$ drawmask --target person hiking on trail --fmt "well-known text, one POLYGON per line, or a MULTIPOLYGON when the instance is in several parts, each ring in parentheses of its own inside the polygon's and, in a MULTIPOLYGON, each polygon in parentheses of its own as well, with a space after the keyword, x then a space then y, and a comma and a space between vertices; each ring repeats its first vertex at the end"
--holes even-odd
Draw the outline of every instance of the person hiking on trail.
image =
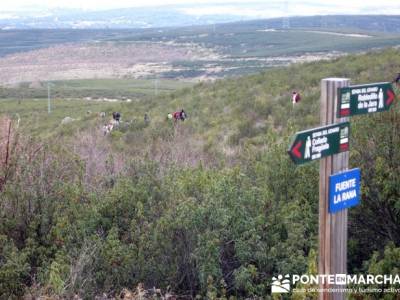
MULTIPOLYGON (((179 120, 184 121, 187 117, 187 116, 184 110, 182 109, 181 111, 177 111, 172 114, 172 116, 175 121, 175 122, 179 120)), ((169 113, 168 118, 170 118, 169 115, 170 115, 169 113)))
POLYGON ((114 120, 119 123, 120 122, 121 114, 118 112, 113 112, 112 117, 113 115, 113 120, 114 120))
POLYGON ((392 83, 396 83, 397 86, 400 86, 400 73, 398 73, 398 74, 394 80, 393 79, 392 83))
POLYGON ((292 94, 292 100, 293 106, 298 103, 301 99, 300 94, 295 91, 293 91, 292 94))
POLYGON ((144 121, 147 125, 150 121, 150 118, 148 114, 146 112, 144 115, 144 121))
POLYGON ((111 133, 113 129, 113 124, 111 123, 107 123, 109 124, 105 124, 102 128, 102 131, 104 136, 111 133))
POLYGON ((180 114, 180 118, 183 122, 187 117, 186 112, 182 109, 180 114))

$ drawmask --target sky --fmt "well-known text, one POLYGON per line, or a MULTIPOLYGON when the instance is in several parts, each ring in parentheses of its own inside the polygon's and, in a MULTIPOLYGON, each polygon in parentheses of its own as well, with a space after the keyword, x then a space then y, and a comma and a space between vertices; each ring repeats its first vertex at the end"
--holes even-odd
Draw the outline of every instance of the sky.
POLYGON ((236 14, 259 17, 272 17, 281 15, 287 1, 288 5, 288 11, 290 15, 344 14, 400 14, 400 2, 396 0, 336 0, 332 1, 310 0, 274 0, 270 1, 266 0, 251 0, 247 1, 243 0, 39 0, 18 0, 6 1, 2 0, 0 3, 0 12, 25 10, 34 8, 38 10, 49 8, 73 8, 89 10, 102 10, 118 8, 153 6, 178 5, 183 5, 182 11, 188 14, 197 15, 201 15, 213 13, 218 14, 236 14))

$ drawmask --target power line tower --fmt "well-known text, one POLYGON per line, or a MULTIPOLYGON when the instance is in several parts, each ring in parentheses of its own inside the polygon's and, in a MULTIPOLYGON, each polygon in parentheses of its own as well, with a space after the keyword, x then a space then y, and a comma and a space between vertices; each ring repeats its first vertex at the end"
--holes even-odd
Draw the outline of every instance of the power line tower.
POLYGON ((284 0, 283 5, 283 11, 282 24, 282 28, 289 29, 290 27, 289 9, 289 2, 288 0, 284 0))

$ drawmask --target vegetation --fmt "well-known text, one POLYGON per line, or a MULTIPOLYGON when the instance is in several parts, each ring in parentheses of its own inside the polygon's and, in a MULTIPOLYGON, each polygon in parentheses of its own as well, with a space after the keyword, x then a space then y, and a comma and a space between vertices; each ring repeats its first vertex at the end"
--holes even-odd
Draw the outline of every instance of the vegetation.
MULTIPOLYGON (((400 67, 399 49, 389 49, 379 52, 345 57, 331 61, 295 65, 240 78, 200 84, 158 96, 147 96, 130 103, 123 102, 112 103, 57 100, 50 116, 46 110, 46 100, 25 100, 18 104, 18 99, 1 100, 2 123, 0 158, 0 294, 7 298, 17 298, 26 295, 71 298, 76 294, 89 300, 102 293, 118 297, 124 288, 133 289, 141 283, 147 288, 156 287, 187 297, 197 296, 204 299, 220 299, 267 298, 270 293, 271 278, 277 274, 315 272, 318 225, 318 163, 297 167, 293 165, 286 152, 289 140, 295 131, 318 124, 319 80, 326 77, 349 77, 353 84, 391 80, 400 67), (121 111, 122 125, 106 137, 99 130, 112 111, 121 111), (166 120, 166 114, 183 107, 189 114, 188 120, 175 124, 166 120), (293 89, 303 94, 300 104, 293 108, 290 99, 293 89), (61 126, 60 121, 67 115, 76 120, 61 126), (143 121, 144 112, 150 116, 150 123, 143 121), (105 120, 96 113, 108 112, 105 120), (16 112, 21 117, 18 128, 16 112)), ((400 188, 398 184, 400 171, 400 111, 397 102, 389 112, 352 119, 351 166, 361 168, 363 175, 362 202, 360 206, 349 211, 349 272, 398 273, 398 257, 400 246, 400 188)), ((387 299, 395 299, 396 295, 386 295, 387 299)))
POLYGON ((42 99, 48 97, 48 88, 50 88, 51 98, 60 99, 70 98, 74 99, 89 98, 88 100, 104 100, 104 98, 122 100, 144 98, 145 96, 154 95, 171 92, 183 88, 192 86, 193 84, 189 82, 175 80, 161 79, 90 79, 57 81, 45 82, 21 83, 16 87, 5 87, 0 90, 0 97, 5 99, 16 98, 20 101, 33 98, 42 99))

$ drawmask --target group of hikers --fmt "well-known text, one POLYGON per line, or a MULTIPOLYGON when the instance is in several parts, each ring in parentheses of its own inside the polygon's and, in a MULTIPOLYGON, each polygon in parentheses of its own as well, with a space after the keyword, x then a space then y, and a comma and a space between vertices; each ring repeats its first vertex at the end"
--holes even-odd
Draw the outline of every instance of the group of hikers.
MULTIPOLYGON (((112 116, 113 118, 109 123, 104 125, 103 128, 104 135, 105 135, 111 132, 115 126, 119 126, 121 115, 119 112, 113 112, 112 116)), ((170 113, 168 113, 167 118, 169 120, 173 120, 175 123, 179 121, 185 121, 186 118, 187 120, 187 115, 183 108, 181 110, 170 113)), ((300 93, 296 91, 293 91, 292 94, 291 101, 293 105, 293 107, 300 102, 301 98, 300 93)), ((400 73, 398 73, 396 77, 391 83, 396 85, 396 86, 400 88, 400 73)), ((144 115, 144 122, 149 124, 150 120, 149 115, 146 112, 144 115)), ((101 117, 105 117, 105 112, 101 112, 101 117)))
MULTIPOLYGON (((112 115, 112 120, 104 125, 102 129, 104 135, 110 134, 112 130, 120 125, 121 117, 121 113, 119 112, 113 112, 112 115)), ((179 111, 177 111, 172 113, 168 113, 167 118, 168 119, 173 119, 175 123, 179 121, 184 121, 187 117, 187 115, 183 108, 179 111)), ((146 112, 144 115, 144 121, 147 125, 150 121, 150 117, 146 112)), ((103 118, 106 116, 105 112, 101 112, 99 116, 103 118)))
MULTIPOLYGON (((113 112, 112 115, 113 119, 108 123, 103 126, 102 130, 104 135, 111 133, 115 126, 119 126, 121 115, 119 112, 113 112)), ((104 118, 106 116, 105 112, 101 112, 100 115, 100 117, 104 118)))
POLYGON ((187 117, 186 112, 182 109, 181 111, 177 111, 172 113, 169 113, 167 116, 168 119, 172 119, 176 122, 180 120, 184 122, 187 117))

